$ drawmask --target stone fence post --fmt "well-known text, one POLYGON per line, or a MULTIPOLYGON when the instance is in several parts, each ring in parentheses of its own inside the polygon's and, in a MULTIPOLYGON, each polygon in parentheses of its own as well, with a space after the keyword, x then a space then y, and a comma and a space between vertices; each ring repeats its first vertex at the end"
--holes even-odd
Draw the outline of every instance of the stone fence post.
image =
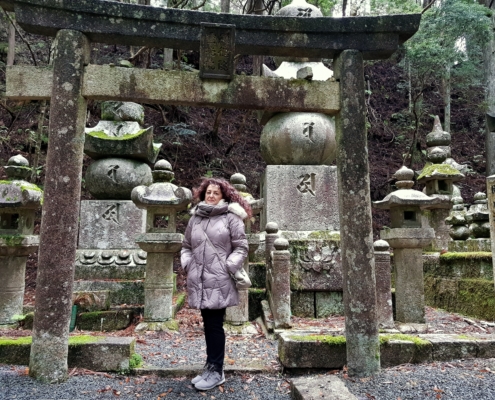
POLYGON ((389 248, 389 243, 384 240, 378 240, 374 242, 375 268, 377 303, 377 317, 379 328, 394 328, 392 301, 391 290, 391 260, 389 248))
POLYGON ((270 222, 266 224, 265 232, 266 230, 265 243, 265 254, 266 276, 266 283, 265 288, 266 286, 267 294, 271 289, 271 280, 270 275, 272 274, 271 257, 271 253, 274 249, 274 242, 279 238, 278 233, 278 224, 274 222, 270 222))
POLYGON ((291 307, 290 274, 290 261, 289 242, 283 238, 279 238, 273 243, 275 250, 271 252, 271 262, 272 270, 270 276, 270 285, 271 289, 268 293, 268 299, 274 322, 274 327, 280 329, 290 328, 291 307))

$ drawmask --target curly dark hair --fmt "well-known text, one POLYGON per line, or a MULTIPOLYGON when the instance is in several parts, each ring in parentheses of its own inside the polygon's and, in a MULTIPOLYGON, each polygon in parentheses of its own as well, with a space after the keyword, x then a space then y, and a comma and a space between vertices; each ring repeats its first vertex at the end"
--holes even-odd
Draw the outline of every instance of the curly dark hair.
POLYGON ((193 189, 193 202, 198 203, 205 200, 205 196, 208 186, 211 185, 217 186, 221 189, 222 197, 227 203, 236 202, 245 210, 248 215, 248 218, 252 217, 252 211, 250 206, 247 202, 231 184, 227 180, 220 178, 203 178, 199 187, 193 189))

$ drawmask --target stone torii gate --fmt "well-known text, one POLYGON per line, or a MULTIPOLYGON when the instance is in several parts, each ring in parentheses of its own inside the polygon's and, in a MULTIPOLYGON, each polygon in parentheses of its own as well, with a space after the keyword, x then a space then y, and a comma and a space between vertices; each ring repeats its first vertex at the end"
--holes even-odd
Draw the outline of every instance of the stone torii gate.
MULTIPOLYGON (((50 382, 59 382, 67 378, 68 331, 77 239, 86 106, 88 100, 118 100, 135 102, 251 109, 277 112, 310 111, 334 115, 336 120, 338 152, 337 159, 341 230, 341 240, 348 371, 350 375, 369 376, 380 369, 378 330, 376 319, 376 303, 368 159, 365 120, 365 96, 363 59, 386 59, 419 28, 420 15, 402 15, 377 17, 315 18, 219 14, 160 8, 94 0, 0 0, 0 7, 16 13, 16 20, 26 32, 57 37, 57 46, 52 69, 16 66, 7 68, 7 97, 11 99, 51 100, 49 141, 39 255, 35 316, 29 373, 38 379, 50 382), (232 49, 241 54, 302 57, 334 59, 336 81, 314 82, 232 75, 232 70, 224 76, 225 80, 199 78, 213 77, 202 69, 200 75, 178 71, 131 69, 108 66, 89 65, 90 42, 197 50, 211 28, 227 30, 232 49)), ((202 63, 208 54, 201 53, 202 63)))

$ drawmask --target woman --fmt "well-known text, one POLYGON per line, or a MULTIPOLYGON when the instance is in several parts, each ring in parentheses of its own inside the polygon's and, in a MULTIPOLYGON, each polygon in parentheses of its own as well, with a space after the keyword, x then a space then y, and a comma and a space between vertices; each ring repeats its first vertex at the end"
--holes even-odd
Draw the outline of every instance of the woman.
POLYGON ((248 253, 248 244, 244 230, 243 220, 251 216, 250 206, 226 180, 215 178, 204 178, 199 188, 194 190, 194 202, 200 202, 191 211, 192 216, 186 229, 181 254, 181 263, 187 274, 188 302, 190 307, 200 309, 204 324, 207 358, 204 371, 191 381, 198 390, 209 390, 225 382, 223 368, 225 349, 225 336, 223 325, 226 307, 238 305, 239 297, 235 284, 231 276, 241 269, 248 253))

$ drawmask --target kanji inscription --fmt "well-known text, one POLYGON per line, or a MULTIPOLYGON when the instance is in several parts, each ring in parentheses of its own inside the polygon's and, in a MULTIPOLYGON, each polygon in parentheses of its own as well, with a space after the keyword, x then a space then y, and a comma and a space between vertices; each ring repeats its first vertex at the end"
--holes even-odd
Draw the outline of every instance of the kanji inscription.
POLYGON ((297 186, 297 190, 302 193, 305 194, 305 193, 309 193, 313 196, 315 196, 315 178, 316 174, 314 173, 309 173, 311 174, 306 174, 302 175, 299 177, 300 181, 298 185, 297 186))
POLYGON ((229 80, 233 78, 234 72, 234 62, 233 62, 235 43, 235 26, 227 24, 219 24, 201 23, 201 30, 200 59, 200 78, 223 79, 229 80))

